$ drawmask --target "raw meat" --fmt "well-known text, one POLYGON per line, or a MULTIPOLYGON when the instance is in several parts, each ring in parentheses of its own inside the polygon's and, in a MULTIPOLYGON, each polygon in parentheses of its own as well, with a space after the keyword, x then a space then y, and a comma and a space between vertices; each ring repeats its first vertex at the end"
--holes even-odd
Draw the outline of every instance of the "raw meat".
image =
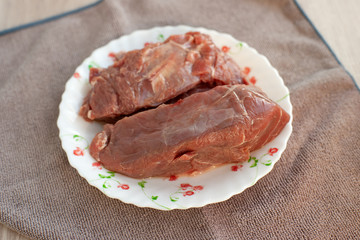
POLYGON ((281 107, 271 100, 257 87, 242 85, 219 86, 207 91, 193 94, 173 104, 164 104, 154 109, 149 110, 121 119, 114 125, 106 124, 104 130, 96 135, 90 146, 90 154, 108 170, 115 171, 134 178, 143 178, 155 176, 167 176, 204 170, 221 164, 242 162, 248 159, 250 152, 260 148, 275 138, 289 121, 289 116, 281 107))
POLYGON ((240 69, 236 63, 228 56, 217 48, 208 35, 203 34, 196 32, 190 32, 183 35, 172 35, 163 43, 149 44, 142 49, 119 54, 113 66, 106 69, 91 68, 89 80, 92 87, 80 110, 80 115, 89 120, 101 120, 110 121, 125 115, 131 114, 140 109, 157 106, 173 98, 194 88, 201 83, 205 83, 209 85, 238 84, 242 83, 240 69))

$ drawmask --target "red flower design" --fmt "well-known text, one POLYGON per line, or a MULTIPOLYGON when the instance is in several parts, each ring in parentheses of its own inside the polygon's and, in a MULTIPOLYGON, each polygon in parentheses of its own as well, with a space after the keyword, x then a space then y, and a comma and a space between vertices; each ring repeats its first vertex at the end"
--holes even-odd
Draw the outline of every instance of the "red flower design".
POLYGON ((194 186, 193 189, 193 190, 198 191, 199 191, 203 190, 203 186, 199 185, 198 186, 194 186))
POLYGON ((126 184, 121 184, 116 187, 121 188, 124 190, 128 190, 130 187, 126 184))
POLYGON ((194 194, 194 192, 192 191, 187 191, 183 193, 183 196, 190 196, 194 194))
POLYGON ((230 47, 226 46, 223 46, 222 49, 223 52, 226 53, 230 50, 230 47))
POLYGON ((95 167, 96 167, 101 170, 102 168, 101 163, 97 162, 92 163, 92 166, 95 167))
POLYGON ((270 148, 268 152, 269 155, 272 156, 274 155, 272 154, 275 154, 278 150, 278 148, 270 148))
POLYGON ((172 175, 169 177, 169 181, 173 181, 177 180, 178 177, 174 175, 172 175))
POLYGON ((144 45, 145 48, 147 46, 151 44, 149 42, 145 42, 144 45))
POLYGON ((80 78, 80 74, 76 72, 72 75, 76 78, 79 79, 80 78))
POLYGON ((76 148, 77 149, 73 150, 73 154, 77 156, 84 156, 84 152, 80 147, 76 147, 76 148))
POLYGON ((242 72, 246 75, 248 75, 249 74, 251 70, 250 67, 245 67, 243 71, 242 72))
POLYGON ((112 58, 116 58, 116 55, 112 52, 111 52, 107 55, 112 58))
POLYGON ((243 167, 243 165, 233 165, 235 166, 231 166, 231 170, 233 171, 237 171, 243 167))
POLYGON ((192 185, 191 185, 187 183, 184 183, 179 186, 184 190, 188 188, 192 188, 192 185))
POLYGON ((255 77, 251 77, 249 81, 254 85, 255 85, 257 81, 255 77))

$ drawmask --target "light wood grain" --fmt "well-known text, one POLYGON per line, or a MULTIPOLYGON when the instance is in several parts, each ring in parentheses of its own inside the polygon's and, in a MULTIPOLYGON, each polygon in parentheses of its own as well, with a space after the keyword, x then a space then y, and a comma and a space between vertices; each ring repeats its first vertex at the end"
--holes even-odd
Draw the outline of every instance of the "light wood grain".
MULTIPOLYGON (((344 1, 334 0, 297 0, 309 17, 331 47, 339 59, 354 77, 360 87, 360 49, 357 44, 360 43, 360 32, 358 29, 358 24, 360 21, 360 0, 348 0, 344 1)), ((0 31, 6 29, 23 24, 46 18, 55 15, 68 11, 96 2, 95 0, 0 0, 0 31)), ((0 225, 0 239, 9 240, 27 240, 28 238, 23 236, 1 224, 0 225)))
POLYGON ((0 225, 0 240, 28 240, 30 239, 26 237, 21 235, 18 233, 6 227, 5 225, 1 224, 0 225))
POLYGON ((360 0, 348 0, 344 1, 334 0, 297 0, 310 19, 332 49, 340 61, 351 74, 354 78, 360 88, 360 49, 359 45, 360 41, 360 30, 359 26, 360 20, 360 0))
POLYGON ((35 0, 0 0, 0 31, 11 28, 28 23, 40 20, 53 16, 76 9, 88 5, 92 3, 97 2, 96 0, 35 0))

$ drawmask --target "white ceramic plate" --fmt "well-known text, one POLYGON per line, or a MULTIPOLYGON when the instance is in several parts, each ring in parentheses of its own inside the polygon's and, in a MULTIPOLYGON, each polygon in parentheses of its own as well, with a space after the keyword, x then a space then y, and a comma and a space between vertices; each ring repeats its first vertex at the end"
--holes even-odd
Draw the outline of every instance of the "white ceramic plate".
POLYGON ((236 194, 240 193, 257 182, 260 178, 269 173, 285 149, 292 130, 292 107, 289 97, 289 92, 278 72, 272 67, 267 59, 245 43, 237 40, 229 35, 202 28, 195 28, 187 26, 169 26, 165 27, 158 27, 148 30, 141 30, 115 40, 96 50, 77 68, 74 74, 68 81, 61 100, 58 122, 62 146, 67 154, 70 164, 92 185, 108 196, 141 207, 148 207, 162 210, 183 209, 194 207, 199 207, 226 200, 236 194), (95 122, 86 122, 78 114, 79 109, 90 87, 88 80, 90 66, 107 67, 113 63, 112 54, 117 52, 143 48, 145 43, 162 41, 172 34, 181 34, 189 31, 198 31, 210 35, 217 46, 231 56, 240 66, 247 81, 262 88, 270 98, 277 102, 291 117, 290 121, 278 137, 259 150, 252 152, 250 160, 242 164, 231 164, 220 167, 194 177, 135 179, 106 170, 91 157, 88 149, 89 145, 96 133, 102 130, 102 125, 95 122))

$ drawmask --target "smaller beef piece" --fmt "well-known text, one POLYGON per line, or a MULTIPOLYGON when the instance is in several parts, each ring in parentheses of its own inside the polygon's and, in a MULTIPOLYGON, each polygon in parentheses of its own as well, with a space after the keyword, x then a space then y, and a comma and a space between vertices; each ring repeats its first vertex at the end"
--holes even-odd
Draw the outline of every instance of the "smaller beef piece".
POLYGON ((157 176, 167 176, 205 170, 213 166, 217 166, 226 163, 236 163, 248 160, 250 152, 260 148, 275 138, 282 130, 289 121, 289 116, 281 107, 271 100, 258 88, 245 85, 225 85, 216 87, 207 91, 193 94, 173 104, 164 104, 154 109, 149 110, 121 119, 114 125, 106 124, 104 130, 96 135, 90 146, 90 154, 106 168, 134 178, 143 178, 157 176))
POLYGON ((116 55, 117 59, 113 65, 105 69, 91 68, 89 79, 92 88, 85 99, 80 110, 80 115, 87 120, 101 120, 110 122, 123 116, 131 114, 139 110, 157 106, 204 83, 209 85, 238 84, 242 83, 241 71, 237 64, 226 54, 216 47, 208 35, 195 32, 191 32, 181 35, 172 35, 162 43, 156 43, 148 45, 142 49, 127 52, 116 55))

